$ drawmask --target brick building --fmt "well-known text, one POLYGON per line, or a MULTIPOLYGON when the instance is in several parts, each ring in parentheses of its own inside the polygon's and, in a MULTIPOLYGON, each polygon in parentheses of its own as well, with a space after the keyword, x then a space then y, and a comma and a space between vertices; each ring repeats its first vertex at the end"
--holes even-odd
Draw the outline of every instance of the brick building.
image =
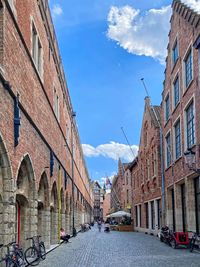
POLYGON ((81 222, 90 220, 92 213, 92 203, 90 183, 82 151, 73 111, 57 44, 55 33, 47 0, 43 1, 22 0, 0 0, 0 243, 5 243, 16 240, 24 247, 28 247, 29 243, 26 238, 37 234, 41 235, 47 247, 58 242, 59 236, 59 228, 63 227, 67 232, 72 233, 73 222, 77 229, 81 222))
MULTIPOLYGON (((133 193, 134 215, 134 220, 135 230, 150 233, 156 234, 161 224, 161 170, 160 147, 160 106, 153 106, 150 104, 150 100, 147 96, 145 99, 145 105, 142 126, 140 138, 140 142, 138 155, 137 162, 137 171, 136 178, 132 173, 133 193)), ((135 169, 132 170, 135 172, 135 169)))
POLYGON ((118 171, 117 175, 115 175, 112 181, 111 194, 111 208, 112 212, 118 211, 124 208, 125 206, 126 201, 125 200, 126 195, 125 194, 125 176, 124 178, 125 169, 128 164, 125 163, 125 164, 121 162, 121 159, 119 159, 118 162, 118 171))
POLYGON ((111 194, 110 192, 106 192, 104 196, 103 207, 103 218, 104 222, 106 219, 106 217, 109 213, 110 215, 111 203, 111 194))
POLYGON ((184 231, 191 230, 199 232, 200 228, 200 202, 199 175, 195 172, 186 166, 184 158, 184 152, 189 149, 196 153, 196 167, 200 166, 199 148, 200 140, 200 90, 199 83, 200 29, 200 15, 186 6, 178 0, 174 0, 172 5, 173 13, 171 19, 171 29, 169 33, 168 55, 166 61, 166 67, 164 87, 162 95, 162 119, 164 140, 165 172, 166 214, 166 221, 173 230, 180 231, 184 231))

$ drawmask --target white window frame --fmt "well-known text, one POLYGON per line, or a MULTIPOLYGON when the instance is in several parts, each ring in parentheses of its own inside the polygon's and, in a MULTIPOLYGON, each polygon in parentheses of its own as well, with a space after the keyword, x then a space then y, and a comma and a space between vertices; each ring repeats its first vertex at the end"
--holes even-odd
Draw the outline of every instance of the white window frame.
POLYGON ((164 116, 164 120, 166 124, 169 120, 171 115, 171 111, 170 98, 170 93, 169 90, 164 99, 164 113, 165 111, 164 116), (169 99, 169 116, 167 120, 166 116, 166 109, 167 111, 166 106, 166 101, 168 97, 169 99))
POLYGON ((182 63, 182 78, 183 90, 183 94, 187 91, 194 78, 194 69, 193 54, 193 48, 192 43, 190 43, 184 55, 182 63), (186 72, 185 65, 186 62, 185 61, 188 56, 191 51, 192 63, 192 78, 187 86, 186 85, 186 81, 185 70, 186 72))
POLYGON ((194 134, 195 141, 193 145, 194 147, 195 145, 197 140, 196 131, 196 108, 195 104, 196 98, 195 100, 195 96, 194 93, 187 103, 184 108, 184 150, 186 151, 188 147, 187 146, 187 117, 186 112, 191 103, 193 102, 194 112, 194 126, 195 136, 194 134))
POLYGON ((34 64, 37 71, 39 75, 43 82, 43 50, 40 35, 39 37, 39 32, 37 28, 33 18, 31 18, 31 53, 34 64), (33 32, 35 29, 36 37, 36 45, 35 49, 36 55, 34 58, 33 51, 33 32))
POLYGON ((172 104, 173 110, 172 112, 176 109, 180 102, 181 92, 181 88, 180 90, 181 86, 181 82, 180 71, 179 68, 177 72, 176 72, 172 81, 172 104), (179 79, 179 100, 176 106, 175 105, 174 88, 174 84, 177 78, 179 79))
POLYGON ((183 150, 182 147, 182 138, 183 140, 182 133, 182 129, 181 116, 178 116, 173 124, 173 145, 174 143, 173 150, 173 156, 175 160, 175 161, 182 157, 183 150), (180 137, 181 153, 180 155, 177 159, 176 156, 176 144, 175 131, 175 127, 177 124, 179 120, 180 124, 180 137))
POLYGON ((165 147, 164 145, 165 149, 165 169, 168 169, 172 164, 173 159, 172 158, 172 153, 173 149, 172 138, 171 130, 170 130, 166 133, 165 137, 164 142, 165 140, 165 147), (170 149, 171 153, 170 152, 171 161, 169 165, 167 163, 167 144, 166 139, 169 134, 170 136, 170 147, 171 145, 170 149))
POLYGON ((178 35, 177 35, 173 43, 173 45, 171 51, 171 61, 172 65, 171 63, 172 67, 172 69, 178 60, 179 58, 179 48, 178 35), (173 54, 176 43, 177 44, 178 57, 177 58, 175 62, 174 61, 174 57, 173 56, 174 52, 173 54))
POLYGON ((54 86, 53 101, 53 107, 55 115, 58 121, 60 122, 60 103, 58 93, 55 87, 54 86))

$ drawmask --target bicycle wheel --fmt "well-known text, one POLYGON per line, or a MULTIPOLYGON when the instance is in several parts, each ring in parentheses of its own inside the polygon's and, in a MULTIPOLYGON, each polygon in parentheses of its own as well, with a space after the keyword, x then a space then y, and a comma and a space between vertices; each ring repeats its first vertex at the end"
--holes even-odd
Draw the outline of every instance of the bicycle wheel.
POLYGON ((20 267, 23 267, 25 264, 24 254, 22 249, 18 249, 15 253, 17 258, 17 261, 20 267))
MULTIPOLYGON (((5 264, 7 264, 5 265, 6 267, 20 267, 18 263, 10 259, 8 259, 5 264)), ((4 266, 4 265, 3 265, 4 266)))
POLYGON ((44 260, 46 259, 46 251, 45 246, 43 242, 42 241, 39 245, 39 247, 41 255, 41 259, 44 260))
POLYGON ((34 266, 38 265, 40 261, 40 257, 38 251, 35 247, 32 247, 28 248, 25 252, 25 259, 27 263, 28 264, 32 266, 34 266))

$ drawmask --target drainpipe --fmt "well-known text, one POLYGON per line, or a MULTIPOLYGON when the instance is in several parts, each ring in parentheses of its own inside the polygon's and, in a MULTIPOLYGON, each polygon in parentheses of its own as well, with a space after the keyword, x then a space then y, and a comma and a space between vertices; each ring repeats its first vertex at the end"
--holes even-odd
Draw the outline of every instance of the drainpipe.
POLYGON ((165 181, 164 164, 163 147, 163 135, 161 127, 160 129, 160 152, 161 168, 161 194, 162 206, 162 210, 161 208, 162 212, 162 225, 165 225, 166 224, 165 219, 166 221, 166 209, 165 205, 166 207, 165 192, 165 181))

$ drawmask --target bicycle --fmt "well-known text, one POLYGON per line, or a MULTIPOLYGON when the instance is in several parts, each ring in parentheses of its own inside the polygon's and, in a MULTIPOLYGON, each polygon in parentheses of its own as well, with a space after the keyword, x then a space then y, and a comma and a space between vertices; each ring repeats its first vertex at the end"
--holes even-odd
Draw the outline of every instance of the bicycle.
POLYGON ((193 232, 192 237, 190 243, 190 252, 193 252, 194 248, 196 250, 200 250, 200 235, 196 234, 198 233, 193 232))
POLYGON ((43 241, 39 241, 39 240, 41 236, 34 236, 26 239, 27 240, 32 240, 32 246, 28 248, 25 252, 25 259, 28 265, 34 266, 38 265, 42 258, 43 261, 46 257, 46 251, 45 246, 43 241))
POLYGON ((2 265, 6 267, 20 267, 24 266, 24 255, 23 251, 16 242, 12 242, 6 245, 0 244, 0 248, 5 247, 7 248, 7 255, 6 253, 5 257, 0 260, 0 263, 6 263, 2 265))

